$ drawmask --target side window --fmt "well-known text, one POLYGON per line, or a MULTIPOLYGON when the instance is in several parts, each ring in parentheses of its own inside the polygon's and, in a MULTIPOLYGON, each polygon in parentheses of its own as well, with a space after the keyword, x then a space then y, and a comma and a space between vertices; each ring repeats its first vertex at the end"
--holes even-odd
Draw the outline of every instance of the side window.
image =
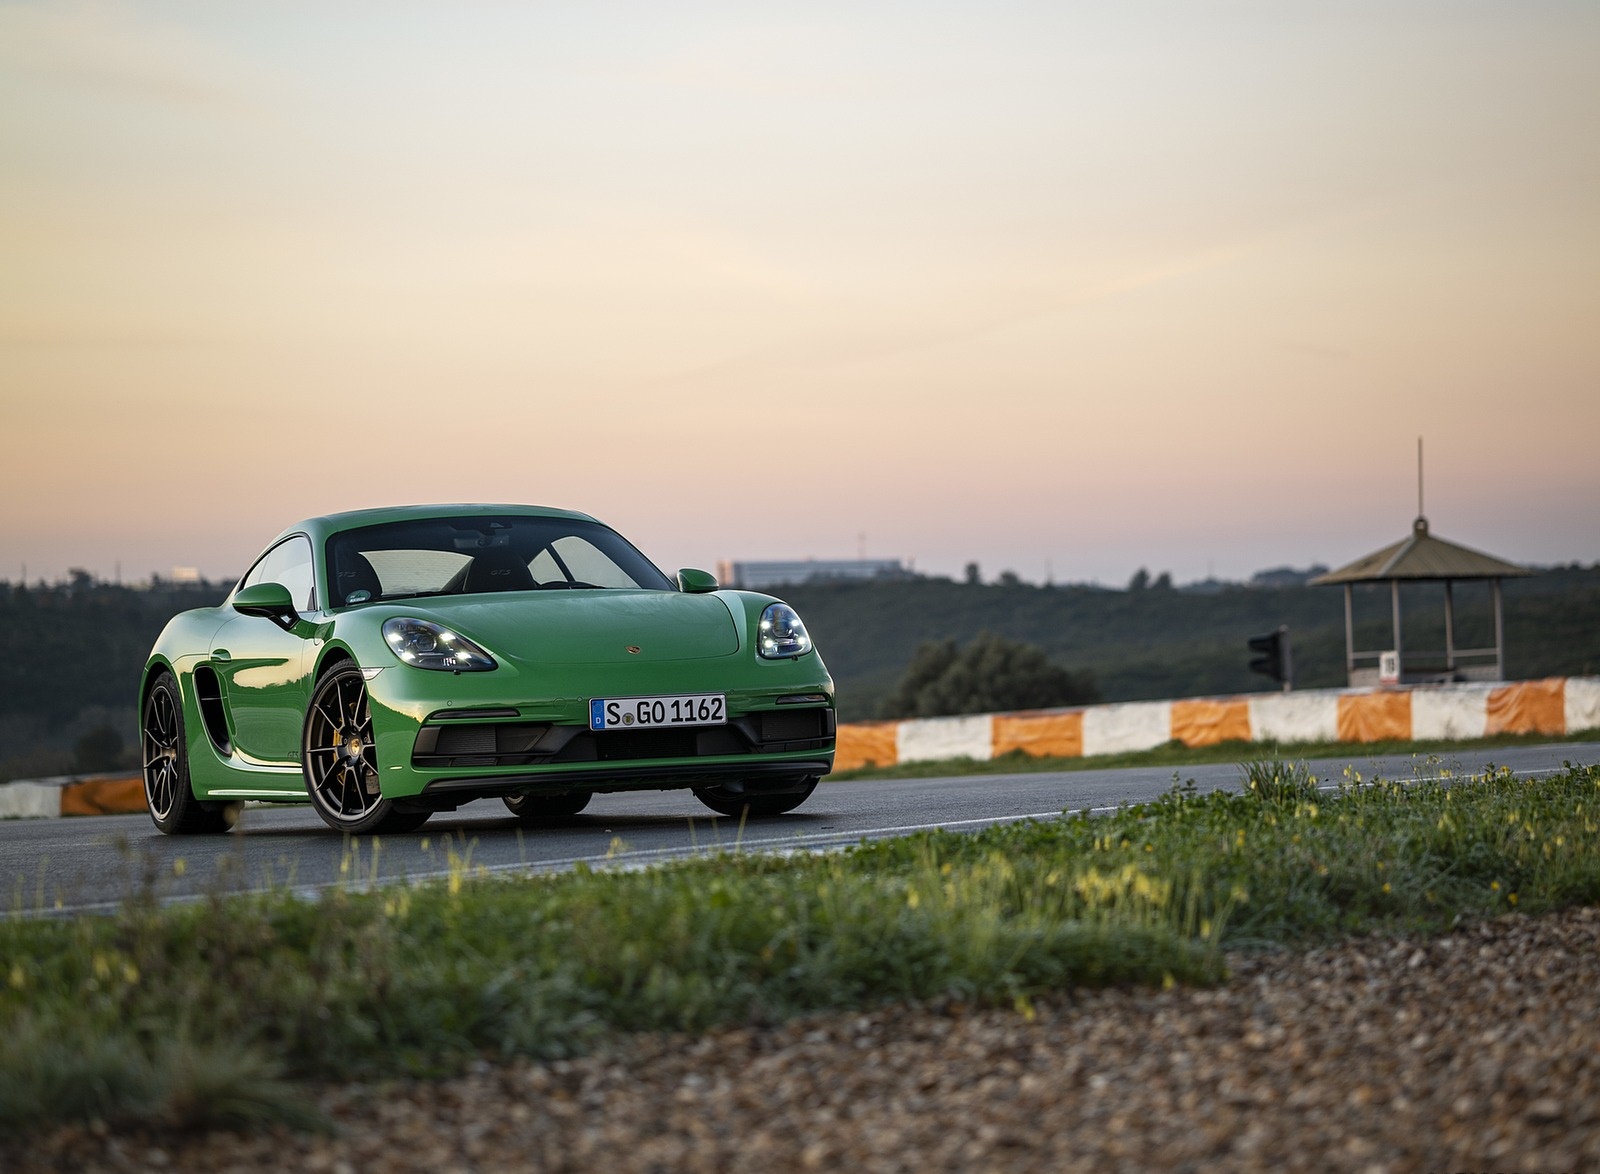
POLYGON ((286 587, 297 610, 308 611, 313 608, 315 596, 311 546, 305 538, 297 535, 282 542, 266 553, 242 580, 240 586, 246 587, 263 582, 277 582, 286 587))
POLYGON ((288 588, 298 611, 311 611, 315 605, 315 588, 311 546, 305 538, 295 537, 282 544, 277 549, 284 552, 284 560, 278 581, 288 588))
POLYGON ((249 587, 261 582, 273 581, 267 573, 270 568, 274 551, 263 556, 246 574, 239 584, 239 589, 249 587))

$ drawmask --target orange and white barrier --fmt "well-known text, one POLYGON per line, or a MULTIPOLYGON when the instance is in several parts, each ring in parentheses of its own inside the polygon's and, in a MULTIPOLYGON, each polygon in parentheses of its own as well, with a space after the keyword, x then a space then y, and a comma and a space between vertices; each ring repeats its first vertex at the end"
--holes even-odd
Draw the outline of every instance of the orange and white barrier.
POLYGON ((142 778, 137 775, 102 775, 82 777, 67 776, 33 781, 18 781, 0 785, 0 818, 51 818, 63 816, 140 813, 147 811, 142 778))
POLYGON ((1563 734, 1600 727, 1600 677, 1538 679, 1501 685, 1466 684, 1401 688, 1310 690, 1231 697, 1124 703, 1052 710, 844 724, 839 727, 835 770, 962 757, 983 761, 1018 750, 1037 756, 1079 757, 1146 750, 1174 741, 1195 747, 1231 741, 1296 743, 1314 741, 1457 740, 1507 733, 1563 734))
MULTIPOLYGON (((1233 697, 1123 703, 1053 710, 843 724, 839 727, 835 770, 955 758, 986 760, 1019 750, 1034 756, 1079 757, 1148 750, 1175 740, 1191 747, 1232 741, 1289 743, 1315 741, 1454 740, 1508 733, 1563 734, 1600 728, 1600 677, 1542 679, 1498 685, 1479 684, 1267 693, 1233 697)), ((0 819, 143 812, 146 808, 141 779, 136 775, 54 779, 0 784, 0 819)))

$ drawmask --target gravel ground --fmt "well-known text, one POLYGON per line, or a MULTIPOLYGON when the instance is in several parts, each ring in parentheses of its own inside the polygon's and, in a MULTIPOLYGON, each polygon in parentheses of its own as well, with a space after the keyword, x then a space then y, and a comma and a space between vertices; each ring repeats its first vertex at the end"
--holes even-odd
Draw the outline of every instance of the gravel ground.
POLYGON ((1129 1170, 1576 1171, 1600 1167, 1600 911, 1587 907, 1536 919, 1514 915, 1426 941, 1370 939, 1300 954, 1233 957, 1233 980, 1213 990, 1111 991, 1059 997, 1025 1012, 925 1006, 810 1018, 773 1029, 726 1030, 702 1037, 642 1037, 578 1062, 489 1067, 450 1082, 329 1087, 321 1097, 338 1135, 105 1136, 75 1129, 33 1139, 25 1152, 0 1152, 0 1168, 18 1170, 324 1171, 333 1174, 414 1171, 860 1171, 1129 1170))

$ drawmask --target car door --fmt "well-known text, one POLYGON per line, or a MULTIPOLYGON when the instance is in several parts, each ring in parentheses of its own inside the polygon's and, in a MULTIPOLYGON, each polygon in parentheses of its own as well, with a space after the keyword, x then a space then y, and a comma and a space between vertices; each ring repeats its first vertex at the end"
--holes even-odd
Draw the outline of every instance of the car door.
MULTIPOLYGON (((222 681, 235 749, 248 761, 273 765, 299 764, 302 727, 309 696, 308 673, 313 659, 310 641, 263 616, 235 615, 214 634, 209 657, 222 681)), ((296 534, 268 550, 240 583, 241 588, 271 581, 287 587, 297 610, 304 614, 316 606, 311 546, 305 537, 296 534)))

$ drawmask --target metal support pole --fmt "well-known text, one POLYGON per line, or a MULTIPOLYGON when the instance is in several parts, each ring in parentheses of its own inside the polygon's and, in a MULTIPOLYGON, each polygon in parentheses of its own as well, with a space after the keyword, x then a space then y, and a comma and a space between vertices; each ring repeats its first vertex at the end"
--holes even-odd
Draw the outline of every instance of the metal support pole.
POLYGON ((1503 642, 1502 594, 1500 578, 1491 579, 1494 610, 1496 673, 1496 680, 1505 680, 1503 642))
POLYGON ((1445 636, 1446 672, 1454 673, 1455 668, 1455 659, 1453 629, 1454 610, 1453 605, 1453 582, 1447 579, 1444 586, 1445 592, 1445 636))
POLYGON ((1402 648, 1400 591, 1398 580, 1391 580, 1392 608, 1393 642, 1397 660, 1400 682, 1404 682, 1404 660, 1402 648))
POLYGON ((1348 582, 1344 584, 1344 606, 1347 670, 1347 684, 1354 684, 1349 678, 1354 671, 1355 667, 1353 636, 1352 584, 1348 582))

